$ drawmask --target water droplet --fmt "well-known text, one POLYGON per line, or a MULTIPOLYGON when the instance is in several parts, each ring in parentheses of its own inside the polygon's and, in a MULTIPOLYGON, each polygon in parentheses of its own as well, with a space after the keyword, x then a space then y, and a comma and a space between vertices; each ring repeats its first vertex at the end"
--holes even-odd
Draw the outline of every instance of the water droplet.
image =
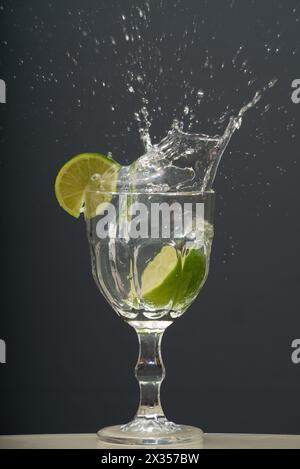
POLYGON ((137 6, 137 10, 138 12, 140 17, 143 18, 144 14, 142 10, 138 7, 137 6))

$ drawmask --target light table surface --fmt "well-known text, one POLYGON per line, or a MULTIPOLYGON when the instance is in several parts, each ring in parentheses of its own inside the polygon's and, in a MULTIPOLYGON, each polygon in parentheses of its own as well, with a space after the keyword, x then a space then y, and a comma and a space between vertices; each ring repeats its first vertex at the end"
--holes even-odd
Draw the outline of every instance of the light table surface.
MULTIPOLYGON (((113 445, 102 445, 95 434, 54 434, 52 435, 36 435, 0 436, 0 449, 121 449, 120 447, 113 445)), ((300 449, 300 436, 262 435, 223 434, 205 434, 203 442, 196 446, 167 447, 171 450, 176 449, 266 449, 300 449)), ((154 450, 160 447, 155 446, 151 446, 147 447, 154 450)), ((131 446, 124 447, 123 445, 122 449, 129 448, 135 449, 131 446)))

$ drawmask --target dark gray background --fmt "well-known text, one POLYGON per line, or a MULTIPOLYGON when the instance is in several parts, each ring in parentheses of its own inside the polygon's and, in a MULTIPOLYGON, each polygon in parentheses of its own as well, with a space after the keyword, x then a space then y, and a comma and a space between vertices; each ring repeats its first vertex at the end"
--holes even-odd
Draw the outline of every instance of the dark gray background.
MULTIPOLYGON (((140 108, 141 96, 128 93, 125 73, 136 66, 131 52, 137 45, 125 42, 121 13, 126 14, 135 25, 138 17, 136 6, 146 9, 144 1, 65 0, 61 1, 4 1, 0 2, 0 77, 7 82, 7 104, 0 106, 1 200, 1 312, 0 337, 7 342, 7 365, 0 365, 0 433, 5 434, 28 433, 94 432, 103 426, 128 421, 135 412, 138 400, 138 388, 133 372, 138 350, 134 331, 123 323, 101 297, 92 279, 84 222, 73 219, 59 208, 54 195, 54 180, 59 169, 68 158, 85 151, 112 152, 121 163, 128 163, 141 153, 133 112, 140 108), (112 48, 111 35, 118 45, 112 48)), ((255 90, 277 75, 279 83, 265 98, 265 102, 247 115, 240 131, 236 133, 223 159, 215 185, 217 195, 216 228, 209 279, 202 293, 187 313, 166 332, 163 347, 167 375, 162 394, 164 407, 168 416, 176 421, 200 426, 207 432, 300 433, 300 367, 291 363, 291 341, 300 337, 299 300, 299 142, 298 131, 300 107, 291 102, 291 82, 299 76, 299 1, 226 1, 149 1, 149 24, 138 23, 144 39, 139 65, 148 77, 144 89, 153 110, 153 135, 158 139, 167 132, 173 117, 181 115, 193 86, 208 91, 207 103, 197 110, 201 128, 210 127, 212 115, 220 115, 228 103, 234 112, 253 95, 255 90), (187 44, 182 60, 176 61, 175 47, 187 44), (161 55, 154 51, 153 43, 165 33, 165 40, 160 43, 161 55), (237 67, 232 61, 240 45, 244 46, 237 67), (203 66, 207 52, 212 59, 212 69, 203 66), (273 105, 269 112, 263 113, 265 104, 273 105), (164 74, 158 74, 159 65, 164 65, 164 74), (195 34, 192 27, 195 22, 199 25, 195 34), (162 112, 157 111, 158 102, 162 104, 162 112), (257 81, 248 87, 250 78, 257 81)))

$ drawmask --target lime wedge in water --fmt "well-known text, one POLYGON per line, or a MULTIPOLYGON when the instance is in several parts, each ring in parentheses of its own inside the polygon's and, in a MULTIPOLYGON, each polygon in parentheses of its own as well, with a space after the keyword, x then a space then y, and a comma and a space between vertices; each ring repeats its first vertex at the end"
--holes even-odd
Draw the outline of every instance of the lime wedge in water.
POLYGON ((206 265, 206 257, 202 251, 194 249, 191 249, 184 258, 180 282, 176 287, 176 291, 173 304, 173 309, 178 310, 184 309, 190 305, 197 295, 203 285, 205 278, 207 268, 206 265))
POLYGON ((183 258, 173 246, 168 246, 163 247, 159 253, 154 258, 146 267, 142 275, 141 296, 145 303, 151 307, 161 309, 165 307, 169 309, 179 310, 184 309, 190 304, 198 293, 203 283, 206 272, 206 259, 204 254, 200 251, 192 249, 183 258))

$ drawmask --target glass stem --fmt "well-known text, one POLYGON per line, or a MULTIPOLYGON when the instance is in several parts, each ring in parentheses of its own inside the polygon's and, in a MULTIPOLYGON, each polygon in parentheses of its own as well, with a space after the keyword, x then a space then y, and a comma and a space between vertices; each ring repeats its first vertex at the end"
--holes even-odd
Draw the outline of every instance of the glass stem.
POLYGON ((135 371, 135 375, 139 383, 140 389, 140 404, 135 418, 160 419, 166 418, 161 406, 160 395, 160 390, 162 382, 165 376, 165 370, 161 355, 161 342, 164 330, 136 330, 139 341, 139 356, 135 371))

